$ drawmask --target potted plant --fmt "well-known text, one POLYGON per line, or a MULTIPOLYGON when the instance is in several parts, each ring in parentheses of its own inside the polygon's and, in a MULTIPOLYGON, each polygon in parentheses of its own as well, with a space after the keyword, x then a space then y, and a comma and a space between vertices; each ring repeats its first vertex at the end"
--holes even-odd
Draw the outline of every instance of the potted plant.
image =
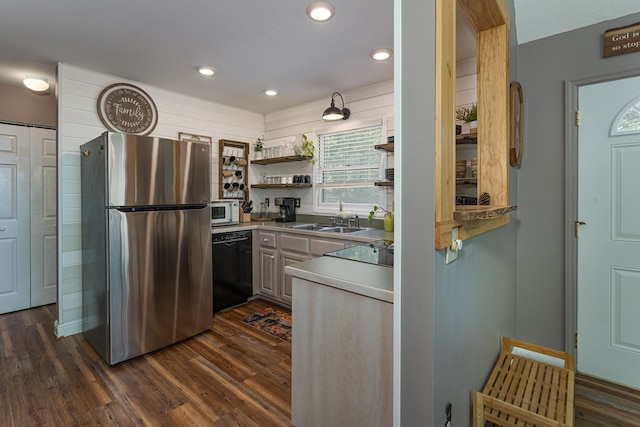
POLYGON ((474 103, 469 106, 462 106, 456 107, 456 120, 463 122, 462 127, 462 133, 465 134, 470 133, 470 130, 477 128, 477 105, 478 104, 474 103))
POLYGON ((387 210, 379 206, 374 205, 368 216, 368 222, 372 222, 375 215, 377 211, 381 211, 385 212, 383 219, 383 225, 384 231, 389 232, 394 232, 394 216, 393 212, 387 210))
POLYGON ((263 152, 264 146, 264 135, 256 139, 254 146, 254 159, 262 159, 263 155, 262 150, 263 152))
POLYGON ((314 142, 308 138, 306 134, 302 134, 302 148, 301 155, 306 158, 313 163, 316 163, 314 142))

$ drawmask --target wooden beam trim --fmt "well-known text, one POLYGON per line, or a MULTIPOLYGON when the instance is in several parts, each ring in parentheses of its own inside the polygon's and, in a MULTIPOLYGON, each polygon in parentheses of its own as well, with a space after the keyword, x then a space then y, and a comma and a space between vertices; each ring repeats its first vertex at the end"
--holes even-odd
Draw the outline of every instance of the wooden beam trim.
POLYGON ((436 222, 453 220, 453 211, 455 207, 455 179, 454 175, 455 157, 455 90, 456 68, 455 52, 456 32, 456 13, 455 0, 437 0, 436 7, 436 62, 435 119, 435 165, 434 169, 435 179, 435 197, 436 201, 435 218, 436 222))
POLYGON ((503 0, 458 0, 458 3, 477 33, 497 26, 510 24, 510 19, 508 10, 503 0))

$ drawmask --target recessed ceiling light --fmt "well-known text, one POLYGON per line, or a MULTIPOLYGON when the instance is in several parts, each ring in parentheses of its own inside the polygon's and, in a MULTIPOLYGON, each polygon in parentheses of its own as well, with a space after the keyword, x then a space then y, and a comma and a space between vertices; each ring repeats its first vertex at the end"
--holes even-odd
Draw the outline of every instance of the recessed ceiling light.
POLYGON ((201 66, 197 68, 197 69, 199 73, 205 76, 213 76, 215 73, 215 69, 205 66, 201 66))
POLYGON ((47 79, 40 77, 28 76, 23 80, 23 84, 29 89, 33 91, 39 92, 43 92, 49 89, 49 85, 47 79))
POLYGON ((334 5, 328 2, 321 1, 311 3, 307 6, 306 11, 307 15, 313 20, 317 22, 325 22, 329 20, 333 17, 335 13, 335 9, 334 5))
POLYGON ((267 96, 276 96, 278 93, 278 91, 274 89, 265 89, 264 92, 267 96))
POLYGON ((385 48, 380 48, 382 49, 377 49, 371 52, 370 54, 371 58, 377 61, 383 61, 388 59, 392 56, 393 52, 391 49, 385 48))

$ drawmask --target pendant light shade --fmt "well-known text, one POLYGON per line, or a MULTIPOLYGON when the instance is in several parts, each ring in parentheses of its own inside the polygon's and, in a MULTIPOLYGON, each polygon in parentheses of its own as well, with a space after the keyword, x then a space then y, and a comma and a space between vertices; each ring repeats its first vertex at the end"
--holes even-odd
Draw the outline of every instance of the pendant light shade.
POLYGON ((350 110, 344 107, 344 101, 342 95, 338 92, 333 92, 331 99, 331 103, 330 107, 325 110, 322 117, 325 120, 331 121, 336 120, 341 120, 339 119, 345 120, 349 118, 350 114, 350 110), (336 108, 334 99, 336 95, 340 96, 342 103, 342 109, 336 108))

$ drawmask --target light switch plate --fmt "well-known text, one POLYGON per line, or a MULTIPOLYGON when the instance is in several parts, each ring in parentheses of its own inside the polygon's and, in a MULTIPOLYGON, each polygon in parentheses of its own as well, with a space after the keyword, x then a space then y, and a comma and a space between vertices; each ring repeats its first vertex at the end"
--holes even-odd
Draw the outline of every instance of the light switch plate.
POLYGON ((450 246, 446 248, 446 253, 445 260, 446 264, 448 264, 454 261, 458 258, 458 252, 456 251, 451 250, 450 246))
MULTIPOLYGON (((458 258, 458 252, 456 249, 455 251, 451 249, 451 246, 447 246, 446 251, 445 259, 445 263, 448 264, 454 261, 458 258)), ((457 227, 452 229, 452 242, 456 242, 458 238, 458 229, 457 227)))

